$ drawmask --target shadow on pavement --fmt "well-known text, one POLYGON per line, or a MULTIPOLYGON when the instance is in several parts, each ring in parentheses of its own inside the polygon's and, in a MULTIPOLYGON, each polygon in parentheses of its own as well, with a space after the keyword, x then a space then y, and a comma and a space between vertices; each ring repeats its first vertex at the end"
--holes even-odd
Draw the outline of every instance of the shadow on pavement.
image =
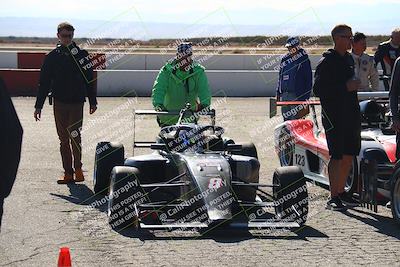
MULTIPOLYGON (((275 239, 302 240, 307 241, 307 238, 328 238, 328 236, 314 228, 307 226, 297 229, 291 229, 284 232, 277 232, 280 231, 276 229, 268 230, 258 230, 257 232, 249 231, 244 229, 218 228, 210 230, 205 230, 201 235, 199 232, 181 231, 178 233, 175 231, 160 230, 156 231, 150 231, 142 229, 135 231, 133 227, 129 227, 123 230, 115 232, 123 236, 131 238, 138 238, 143 241, 148 240, 182 240, 205 239, 211 239, 221 243, 234 243, 254 239, 264 239, 277 240, 275 239)), ((71 194, 69 196, 52 193, 49 193, 52 195, 70 202, 77 205, 91 205, 101 212, 106 212, 107 208, 107 202, 105 197, 101 195, 95 195, 93 191, 84 184, 67 184, 71 194)))
POLYGON ((67 185, 70 191, 70 195, 69 196, 52 193, 49 194, 65 200, 66 200, 74 204, 81 205, 92 205, 99 210, 103 212, 106 211, 107 206, 107 202, 104 196, 102 195, 95 195, 91 189, 85 184, 81 184, 73 183, 67 185))
POLYGON ((241 229, 224 228, 207 231, 202 234, 195 232, 190 236, 186 236, 189 232, 182 231, 179 233, 174 233, 174 231, 150 231, 142 229, 136 231, 133 227, 124 229, 116 232, 126 237, 133 238, 137 238, 143 241, 149 240, 174 241, 202 239, 211 239, 220 243, 235 243, 248 240, 255 239, 278 240, 302 240, 307 241, 307 238, 313 237, 314 238, 328 238, 328 236, 314 228, 307 226, 300 229, 293 229, 289 232, 280 234, 273 231, 269 233, 264 231, 260 231, 256 233, 253 233, 247 230, 241 229), (167 233, 170 235, 164 236, 158 234, 163 234, 167 233), (171 234, 175 234, 172 237, 171 234))
POLYGON ((350 217, 358 220, 375 228, 378 232, 395 238, 400 239, 400 227, 393 218, 380 215, 368 210, 352 209, 351 208, 352 211, 370 216, 374 218, 369 218, 363 217, 353 213, 347 212, 349 211, 344 212, 344 214, 350 217))

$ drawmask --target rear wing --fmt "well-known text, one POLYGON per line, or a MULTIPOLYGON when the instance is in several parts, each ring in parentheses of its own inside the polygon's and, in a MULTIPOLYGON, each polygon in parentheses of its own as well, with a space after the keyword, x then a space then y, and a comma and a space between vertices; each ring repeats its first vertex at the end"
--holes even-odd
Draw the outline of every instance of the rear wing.
POLYGON ((277 101, 276 98, 273 97, 269 99, 269 118, 273 118, 274 117, 277 115, 277 107, 280 106, 292 106, 290 105, 299 106, 301 105, 306 106, 311 106, 320 105, 320 101, 319 100, 315 100, 295 101, 277 101))
MULTIPOLYGON (((148 116, 169 115, 176 116, 181 114, 184 111, 165 111, 145 110, 134 110, 133 119, 133 155, 134 153, 135 148, 150 148, 152 144, 155 144, 155 139, 152 141, 136 141, 136 118, 139 116, 148 116)), ((212 109, 205 111, 193 112, 194 115, 199 117, 204 116, 209 116, 211 120, 211 124, 215 127, 215 120, 216 114, 214 109, 212 109)))
POLYGON ((379 91, 375 92, 359 92, 357 93, 359 101, 361 101, 371 99, 379 100, 380 99, 388 99, 389 97, 389 92, 387 91, 379 91))
MULTIPOLYGON (((301 105, 308 106, 312 106, 320 105, 320 101, 315 99, 302 101, 277 101, 276 98, 272 97, 269 100, 269 118, 272 118, 277 115, 277 107, 280 106, 301 105)), ((389 92, 385 91, 382 91, 378 92, 359 92, 357 93, 359 101, 367 100, 369 99, 382 100, 382 102, 388 102, 389 94, 389 92)))

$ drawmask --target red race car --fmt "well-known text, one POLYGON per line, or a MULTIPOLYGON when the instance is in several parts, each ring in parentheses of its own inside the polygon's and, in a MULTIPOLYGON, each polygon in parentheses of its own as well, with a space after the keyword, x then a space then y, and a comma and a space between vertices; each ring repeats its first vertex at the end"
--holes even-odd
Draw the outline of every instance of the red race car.
MULTIPOLYGON (((396 134, 391 128, 391 116, 389 110, 388 92, 359 92, 362 125, 361 136, 361 149, 359 155, 354 158, 352 169, 346 183, 345 190, 355 198, 359 200, 361 204, 377 212, 377 205, 391 201, 391 208, 394 219, 400 224, 400 163, 396 165, 396 134)), ((294 105, 305 107, 311 107, 311 119, 288 120, 276 126, 274 132, 275 149, 280 161, 281 166, 299 166, 308 180, 327 189, 329 185, 328 172, 329 153, 323 128, 318 123, 315 106, 320 104, 319 101, 292 101, 278 102, 271 97, 270 102, 270 117, 275 117, 277 106, 294 105)))

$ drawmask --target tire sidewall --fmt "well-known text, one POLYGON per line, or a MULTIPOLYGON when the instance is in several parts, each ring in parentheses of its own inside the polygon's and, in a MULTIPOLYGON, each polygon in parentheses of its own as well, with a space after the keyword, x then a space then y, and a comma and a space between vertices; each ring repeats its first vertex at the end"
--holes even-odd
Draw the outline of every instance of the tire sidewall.
MULTIPOLYGON (((394 172, 391 185, 391 210, 393 218, 400 226, 400 200, 399 203, 396 203, 395 198, 396 189, 399 190, 400 190, 400 169, 398 169, 394 172), (397 208, 397 212, 396 210, 397 208)), ((397 193, 400 194, 400 192, 397 193)))
MULTIPOLYGON (((306 182, 304 175, 300 175, 301 171, 297 166, 299 174, 295 177, 289 177, 289 175, 279 173, 279 169, 274 173, 273 182, 274 185, 279 184, 279 187, 274 187, 274 200, 276 204, 275 209, 276 213, 282 220, 297 221, 301 227, 305 223, 308 215, 308 194, 306 182), (301 214, 297 214, 293 209, 292 206, 295 206, 297 211, 301 214), (287 196, 291 197, 287 200, 284 200, 284 197, 289 197, 287 196)), ((285 166, 280 168, 286 168, 285 166)))
POLYGON ((107 195, 110 184, 110 177, 111 171, 113 167, 119 165, 123 165, 124 159, 124 148, 121 144, 108 142, 101 142, 97 144, 96 149, 94 168, 93 184, 94 188, 94 192, 97 194, 107 195), (107 146, 107 149, 105 149, 100 152, 97 151, 100 149, 105 147, 103 146, 107 146))

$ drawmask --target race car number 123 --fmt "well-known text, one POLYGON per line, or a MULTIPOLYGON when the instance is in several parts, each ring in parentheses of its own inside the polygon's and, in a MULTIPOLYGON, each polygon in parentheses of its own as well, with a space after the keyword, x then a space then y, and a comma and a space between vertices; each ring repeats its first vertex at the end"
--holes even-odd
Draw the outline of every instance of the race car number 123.
POLYGON ((300 154, 295 154, 295 164, 299 166, 305 166, 305 156, 300 154))

